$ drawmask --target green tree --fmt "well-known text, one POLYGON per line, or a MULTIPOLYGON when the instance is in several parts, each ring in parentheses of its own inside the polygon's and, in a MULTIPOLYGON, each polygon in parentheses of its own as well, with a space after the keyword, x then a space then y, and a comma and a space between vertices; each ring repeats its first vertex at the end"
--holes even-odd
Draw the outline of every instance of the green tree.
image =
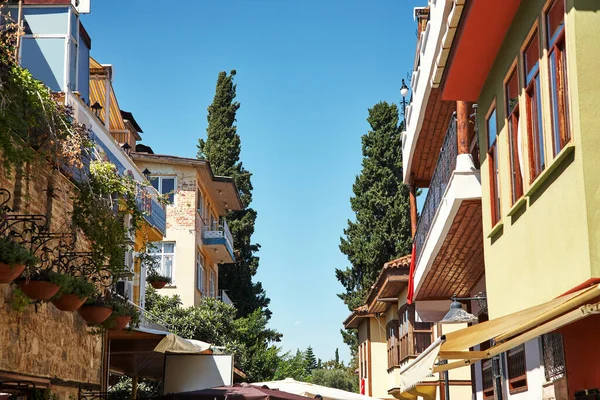
POLYGON ((288 351, 281 358, 277 370, 274 377, 275 380, 280 380, 288 378, 292 378, 296 380, 305 382, 309 380, 310 376, 306 366, 307 366, 305 354, 298 349, 293 357, 288 351))
POLYGON ((219 287, 225 289, 236 306, 239 316, 246 316, 259 307, 270 317, 268 306, 270 302, 260 282, 253 283, 252 279, 258 270, 259 259, 255 254, 261 247, 251 241, 257 215, 256 211, 248 206, 252 200, 252 192, 251 173, 245 169, 240 159, 241 145, 241 139, 237 132, 237 128, 235 124, 237 111, 241 105, 236 100, 236 85, 232 82, 237 72, 233 69, 229 75, 224 71, 219 73, 213 102, 208 108, 207 140, 199 139, 197 159, 208 160, 215 174, 225 176, 232 176, 237 186, 244 206, 243 210, 230 212, 227 219, 234 241, 234 246, 236 250, 236 263, 221 265, 219 271, 219 287))
MULTIPOLYGON (((367 294, 385 262, 410 253, 412 243, 410 225, 409 188, 402 182, 402 154, 398 110, 397 105, 380 102, 369 109, 368 121, 372 129, 362 137, 362 169, 353 186, 353 196, 350 200, 351 207, 355 214, 355 221, 349 221, 341 240, 340 249, 348 258, 350 266, 343 269, 336 269, 336 276, 345 288, 345 292, 338 295, 351 311, 364 303, 367 294)), ((351 345, 356 343, 355 334, 348 334, 343 337, 345 342, 351 345)))
POLYGON ((305 353, 305 357, 307 366, 307 372, 310 373, 315 369, 316 369, 318 365, 313 350, 311 346, 308 346, 308 347, 305 353))
POLYGON ((340 349, 336 348, 335 353, 335 359, 334 357, 335 363, 335 367, 338 368, 340 367, 340 365, 339 350, 340 349))
POLYGON ((356 375, 347 369, 339 369, 317 369, 312 372, 312 383, 320 385, 356 393, 358 392, 358 379, 356 375))
POLYGON ((224 346, 228 352, 234 354, 236 363, 247 375, 248 380, 252 382, 272 380, 280 362, 279 349, 273 344, 281 340, 282 335, 276 331, 267 328, 268 319, 264 313, 259 309, 244 317, 237 319, 235 307, 212 298, 204 298, 199 306, 184 308, 178 296, 161 296, 152 289, 148 289, 146 295, 146 308, 150 314, 155 316, 168 325, 171 331, 184 338, 200 340, 219 346, 224 346))

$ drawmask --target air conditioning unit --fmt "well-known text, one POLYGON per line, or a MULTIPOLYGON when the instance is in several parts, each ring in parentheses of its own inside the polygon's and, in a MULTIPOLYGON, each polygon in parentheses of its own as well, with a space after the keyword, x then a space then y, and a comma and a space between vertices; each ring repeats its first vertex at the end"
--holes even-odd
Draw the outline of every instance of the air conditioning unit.
POLYGON ((122 297, 129 300, 129 301, 133 301, 133 282, 122 280, 121 280, 117 282, 116 287, 116 292, 122 297))

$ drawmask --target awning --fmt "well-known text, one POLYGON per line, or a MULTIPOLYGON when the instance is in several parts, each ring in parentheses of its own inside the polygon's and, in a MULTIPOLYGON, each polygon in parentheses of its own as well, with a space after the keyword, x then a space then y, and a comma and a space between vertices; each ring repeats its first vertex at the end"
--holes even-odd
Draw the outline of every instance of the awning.
POLYGON ((262 387, 265 386, 271 389, 276 389, 281 391, 312 398, 315 398, 318 394, 325 400, 377 400, 371 397, 339 389, 331 388, 306 382, 300 382, 291 378, 287 378, 283 380, 263 382, 253 383, 251 385, 262 387))
POLYGON ((160 341, 154 350, 155 352, 166 353, 189 354, 210 354, 212 345, 208 343, 197 340, 188 339, 184 339, 174 334, 170 333, 160 341))
POLYGON ((465 366, 477 361, 492 357, 515 347, 539 336, 553 331, 593 314, 600 313, 600 303, 588 304, 600 296, 600 285, 596 285, 561 297, 528 309, 453 332, 441 337, 433 343, 416 359, 400 371, 403 387, 407 390, 424 380, 430 374, 449 370, 465 366), (468 349, 491 339, 494 345, 485 351, 469 351, 468 349), (436 360, 455 360, 446 364, 435 365, 436 360))

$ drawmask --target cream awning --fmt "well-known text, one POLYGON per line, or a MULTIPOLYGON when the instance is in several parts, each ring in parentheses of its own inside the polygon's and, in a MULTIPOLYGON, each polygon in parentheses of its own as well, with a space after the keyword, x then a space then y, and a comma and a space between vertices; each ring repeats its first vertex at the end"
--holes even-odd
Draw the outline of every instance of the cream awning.
POLYGON ((409 389, 426 378, 430 374, 462 367, 477 361, 497 355, 537 337, 555 330, 593 314, 600 313, 600 303, 588 304, 594 300, 600 297, 600 284, 575 292, 525 310, 450 333, 441 337, 428 348, 422 355, 400 371, 404 383, 404 387, 409 389), (496 344, 485 351, 469 351, 468 349, 491 339, 496 344), (447 364, 435 365, 436 360, 451 360, 447 364))
POLYGON ((155 352, 166 353, 189 354, 203 354, 210 353, 212 345, 208 343, 196 340, 184 339, 174 334, 170 333, 161 340, 154 350, 155 352))

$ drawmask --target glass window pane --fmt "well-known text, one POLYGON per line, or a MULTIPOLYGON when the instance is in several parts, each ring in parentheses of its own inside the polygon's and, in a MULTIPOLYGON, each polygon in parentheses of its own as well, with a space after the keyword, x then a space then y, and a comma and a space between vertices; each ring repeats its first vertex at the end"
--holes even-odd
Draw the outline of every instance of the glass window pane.
POLYGON ((166 254, 173 254, 174 252, 175 247, 175 243, 163 243, 163 252, 166 254))
POLYGON ((527 82, 529 82, 538 70, 538 64, 540 57, 539 40, 539 36, 536 30, 524 52, 525 70, 527 77, 527 82))
POLYGON ((157 177, 150 177, 150 179, 149 179, 152 186, 158 191, 159 191, 159 178, 157 177))
POLYGON ((174 188, 175 183, 175 179, 173 178, 167 178, 163 177, 162 180, 162 184, 161 193, 164 194, 174 191, 175 187, 174 188))
POLYGON ((148 252, 152 254, 154 254, 161 253, 162 249, 162 243, 160 242, 155 242, 148 246, 148 252))
POLYGON ((488 142, 488 148, 492 147, 496 140, 497 135, 497 131, 496 110, 494 108, 494 110, 490 115, 487 122, 488 142))
POLYGON ((171 278, 174 276, 172 276, 173 260, 173 256, 163 256, 163 271, 165 275, 171 278))
POLYGON ((548 43, 549 47, 553 45, 558 35, 562 32, 564 25, 564 0, 556 0, 550 8, 546 17, 547 31, 548 39, 548 43))
POLYGON ((506 86, 507 108, 507 115, 511 113, 515 108, 518 104, 519 87, 518 86, 518 75, 516 69, 515 69, 509 79, 506 86))

